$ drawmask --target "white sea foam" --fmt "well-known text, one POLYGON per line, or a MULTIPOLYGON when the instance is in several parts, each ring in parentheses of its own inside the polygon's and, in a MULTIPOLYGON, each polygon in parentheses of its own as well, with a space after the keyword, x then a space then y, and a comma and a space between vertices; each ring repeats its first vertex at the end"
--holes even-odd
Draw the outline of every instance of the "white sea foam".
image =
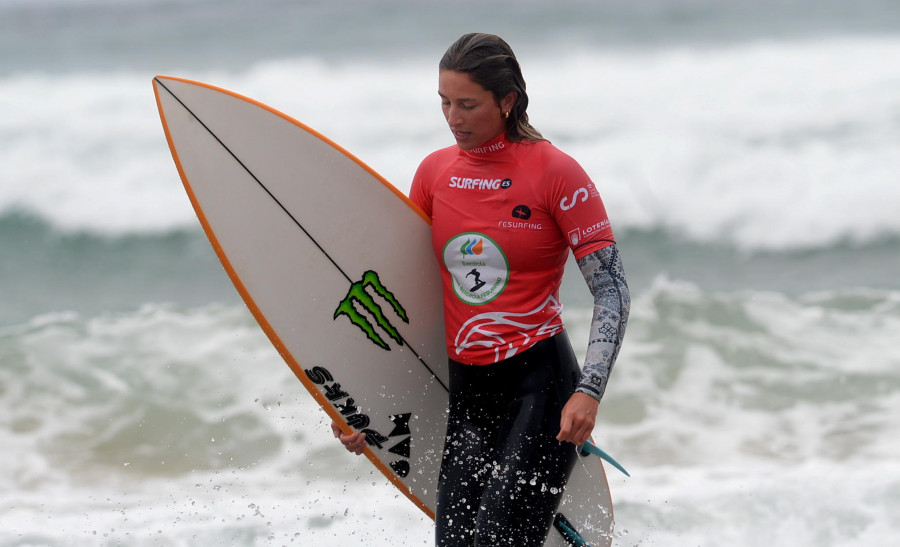
MULTIPOLYGON (((826 246, 841 240, 863 242, 900 233, 900 218, 895 213, 900 191, 894 181, 900 145, 900 125, 891 113, 900 109, 896 66, 900 66, 900 41, 895 38, 838 38, 828 40, 768 42, 718 47, 638 50, 596 49, 577 54, 536 53, 522 60, 529 83, 532 123, 583 164, 600 188, 617 229, 659 228, 703 241, 716 240, 750 249, 782 249, 826 246)), ((163 231, 196 225, 165 145, 150 87, 150 75, 124 72, 75 75, 20 74, 0 80, 4 114, 0 123, 0 161, 4 166, 0 188, 0 212, 18 208, 40 216, 62 230, 118 234, 163 231)), ((329 63, 311 58, 264 60, 244 72, 174 73, 226 87, 270 104, 331 137, 405 190, 420 159, 434 148, 452 144, 438 108, 434 60, 411 57, 403 63, 329 63)))
MULTIPOLYGON (((0 543, 30 542, 51 545, 87 545, 98 540, 134 544, 227 543, 237 545, 357 541, 368 545, 431 544, 431 523, 364 460, 350 456, 330 437, 326 418, 296 380, 243 307, 214 306, 192 309, 151 305, 133 312, 86 318, 73 314, 55 314, 0 331, 0 404, 3 408, 2 522, 0 543)), ((689 285, 661 279, 633 305, 630 331, 601 409, 595 440, 630 470, 631 479, 608 470, 617 516, 618 545, 729 544, 824 545, 883 545, 898 533, 896 509, 900 501, 898 429, 900 352, 889 344, 900 329, 900 294, 882 291, 848 291, 813 294, 794 299, 764 292, 707 293, 689 285)), ((571 304, 564 313, 576 351, 583 354, 589 310, 571 304)))
MULTIPOLYGON (((704 240, 726 239, 747 247, 779 248, 823 245, 842 238, 862 240, 897 231, 890 204, 900 202, 892 182, 900 151, 900 125, 886 113, 898 110, 896 65, 900 64, 900 42, 894 39, 836 40, 789 43, 767 42, 702 50, 680 49, 652 53, 587 55, 562 61, 556 68, 556 80, 561 81, 580 67, 591 67, 581 76, 585 84, 568 89, 570 103, 580 106, 568 113, 554 111, 545 117, 563 132, 572 132, 570 149, 589 167, 603 190, 627 221, 661 226, 704 240)), ((560 94, 561 90, 551 85, 546 95, 560 94)))

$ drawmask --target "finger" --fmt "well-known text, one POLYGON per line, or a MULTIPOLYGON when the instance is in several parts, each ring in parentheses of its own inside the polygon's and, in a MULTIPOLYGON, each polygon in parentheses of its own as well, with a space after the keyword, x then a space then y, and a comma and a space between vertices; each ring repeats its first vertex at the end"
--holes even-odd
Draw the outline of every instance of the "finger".
POLYGON ((579 444, 583 441, 580 440, 586 435, 587 428, 585 426, 583 419, 575 419, 573 423, 569 436, 567 440, 575 444, 579 444))
POLYGON ((365 439, 363 435, 357 433, 356 437, 351 444, 351 451, 358 455, 364 451, 365 445, 365 439))
POLYGON ((583 444, 589 436, 592 428, 582 420, 568 421, 569 426, 561 430, 557 438, 559 441, 570 442, 577 445, 583 444))
POLYGON ((563 417, 560 426, 560 430, 556 438, 559 441, 568 441, 571 435, 570 422, 567 418, 563 417))
POLYGON ((588 440, 589 436, 589 431, 586 429, 580 433, 576 436, 573 442, 577 445, 582 445, 588 440))
POLYGON ((588 424, 587 423, 582 433, 579 437, 578 445, 583 444, 589 440, 591 436, 595 424, 592 422, 588 424))
POLYGON ((358 454, 364 448, 365 444, 365 435, 361 432, 356 432, 351 434, 345 435, 342 436, 342 441, 349 450, 356 451, 358 454))

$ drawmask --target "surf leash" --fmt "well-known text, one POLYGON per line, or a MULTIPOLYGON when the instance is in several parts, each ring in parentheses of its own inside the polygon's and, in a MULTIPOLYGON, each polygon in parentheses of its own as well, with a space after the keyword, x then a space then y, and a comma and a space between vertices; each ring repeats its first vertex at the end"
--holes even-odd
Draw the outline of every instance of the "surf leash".
POLYGON ((581 456, 594 455, 609 463, 630 478, 630 475, 621 464, 620 464, 607 453, 592 443, 589 439, 581 448, 581 456))

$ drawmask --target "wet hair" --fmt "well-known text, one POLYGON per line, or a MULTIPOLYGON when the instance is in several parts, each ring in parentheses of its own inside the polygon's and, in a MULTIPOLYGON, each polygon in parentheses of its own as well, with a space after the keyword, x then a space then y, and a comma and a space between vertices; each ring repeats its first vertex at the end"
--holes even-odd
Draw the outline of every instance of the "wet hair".
POLYGON ((525 90, 526 86, 519 64, 510 46, 501 38, 491 34, 471 33, 462 36, 447 49, 439 64, 440 70, 449 70, 468 74, 473 81, 484 89, 492 93, 498 105, 503 98, 511 92, 516 92, 516 100, 506 121, 506 133, 509 140, 516 142, 523 140, 539 141, 544 139, 539 131, 530 125, 526 111, 529 101, 525 90))

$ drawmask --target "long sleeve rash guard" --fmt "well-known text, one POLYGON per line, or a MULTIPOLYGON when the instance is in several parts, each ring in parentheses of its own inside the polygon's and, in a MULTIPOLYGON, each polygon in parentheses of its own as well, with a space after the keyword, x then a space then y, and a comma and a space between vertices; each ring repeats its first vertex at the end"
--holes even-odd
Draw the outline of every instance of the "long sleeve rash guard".
POLYGON ((563 330, 559 290, 568 250, 573 252, 595 298, 595 312, 587 360, 578 389, 600 399, 618 350, 627 317, 628 296, 612 230, 602 201, 592 181, 576 161, 546 141, 511 142, 502 136, 468 152, 453 146, 433 152, 422 162, 413 181, 410 197, 432 220, 432 242, 442 273, 446 339, 449 358, 465 364, 486 365, 506 359, 563 330), (609 298, 615 291, 618 304, 609 298))

